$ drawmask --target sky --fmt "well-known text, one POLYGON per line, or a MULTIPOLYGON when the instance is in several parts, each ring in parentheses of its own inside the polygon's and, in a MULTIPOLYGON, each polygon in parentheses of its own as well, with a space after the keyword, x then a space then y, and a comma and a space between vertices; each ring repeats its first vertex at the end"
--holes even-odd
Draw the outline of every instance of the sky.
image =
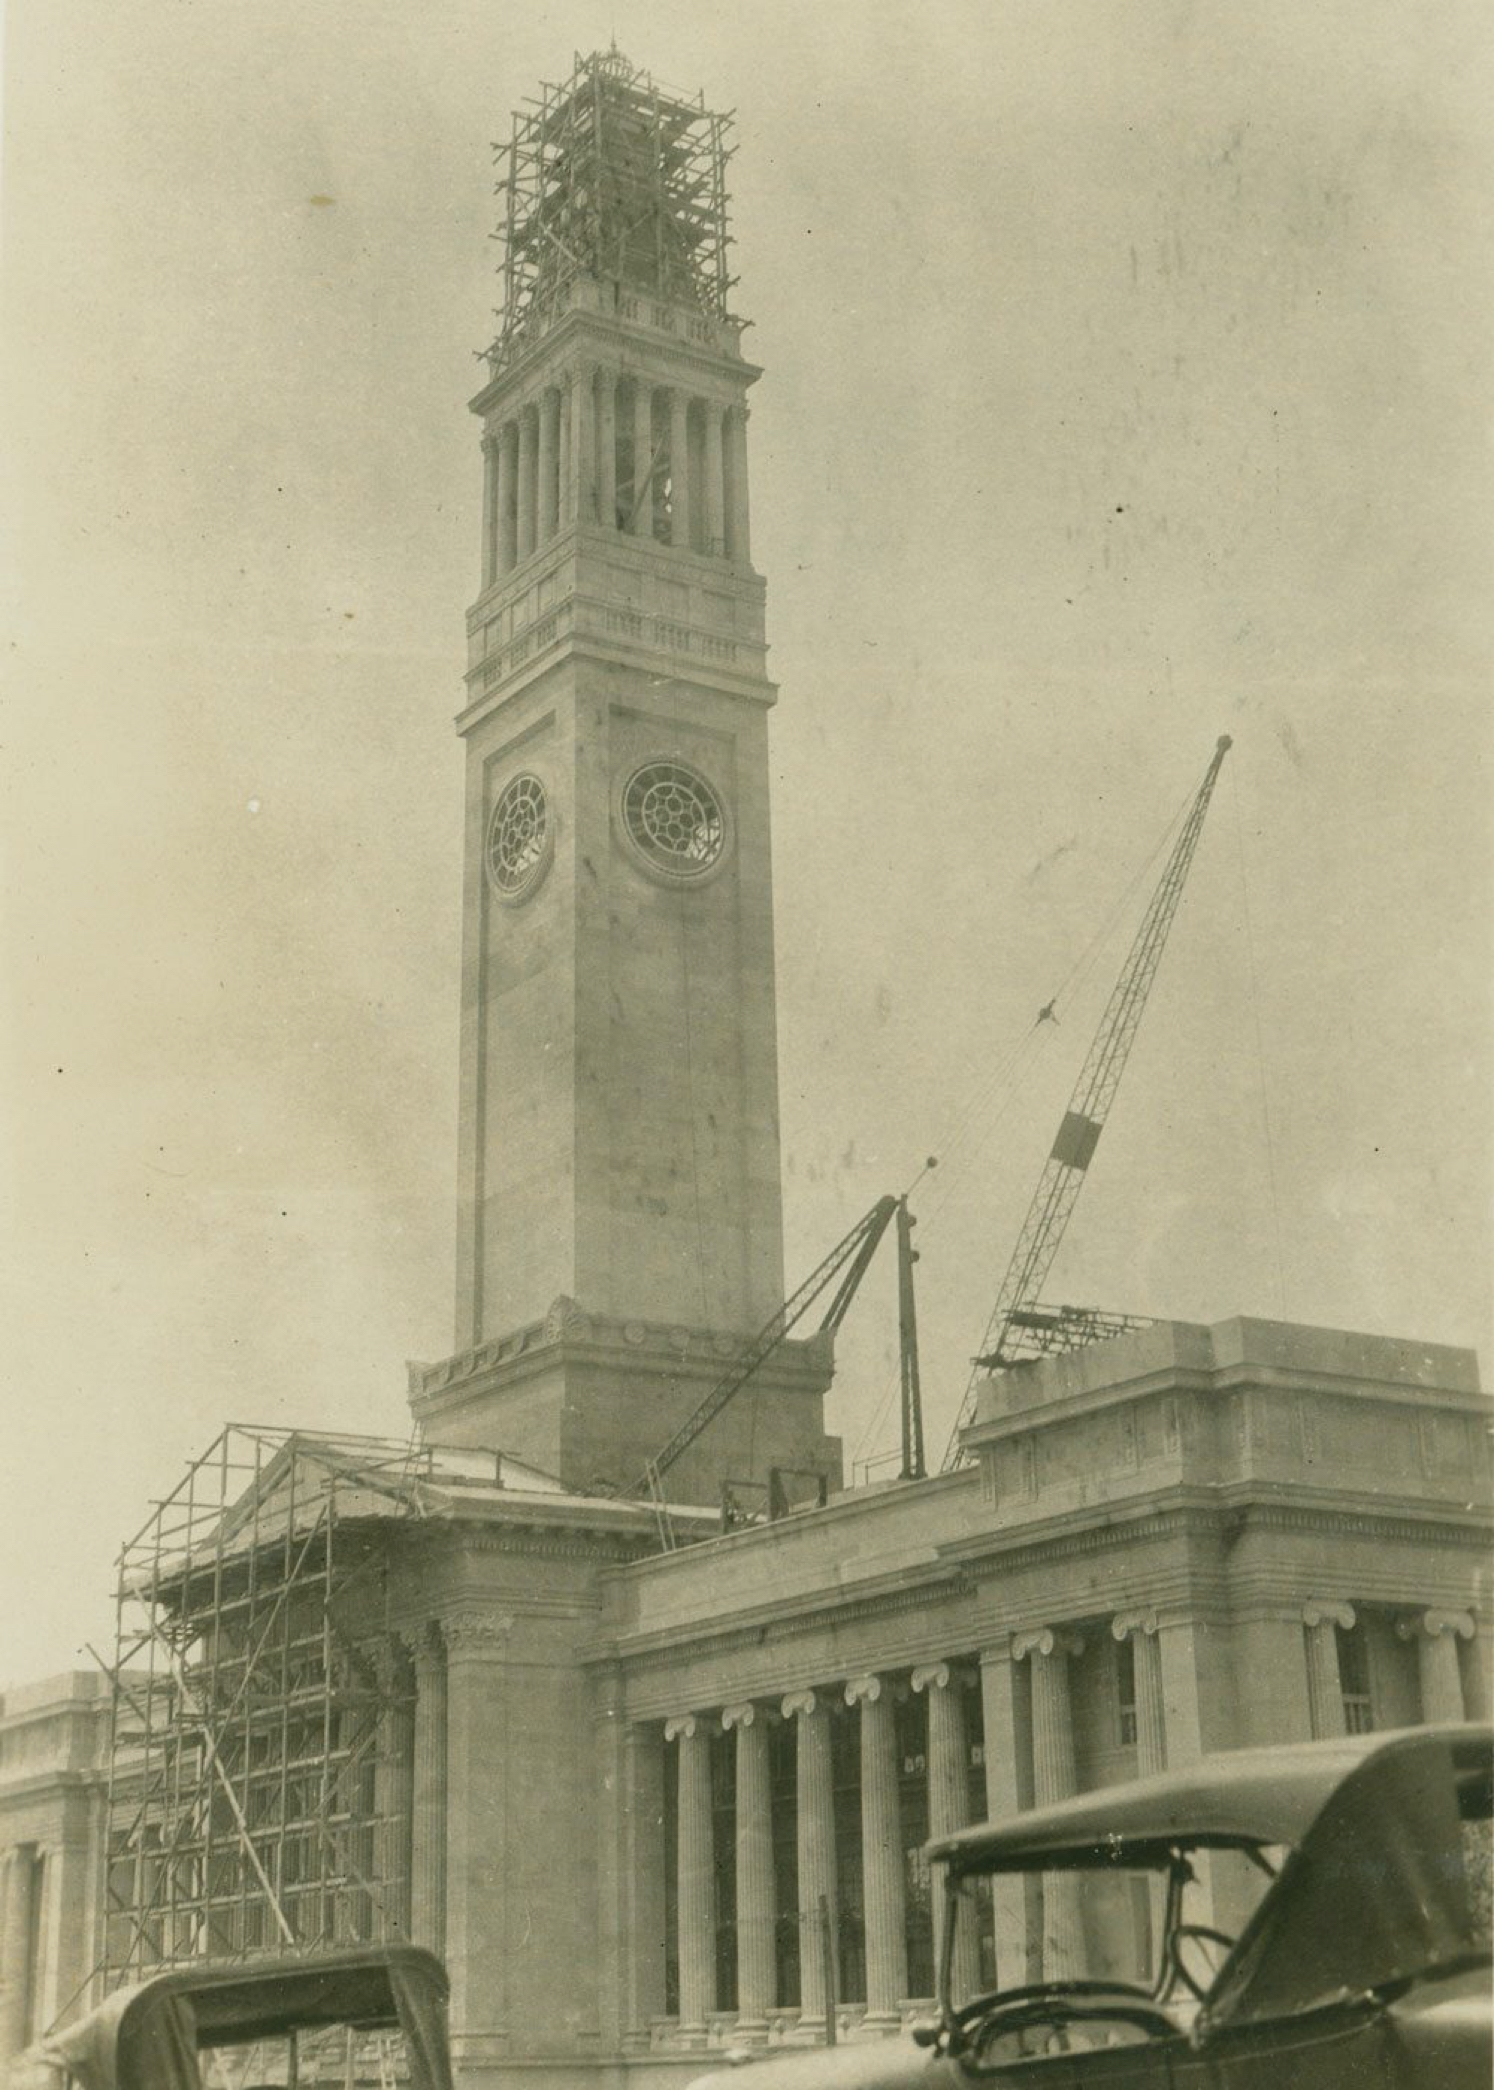
MULTIPOLYGON (((748 353, 764 366, 751 421, 754 559, 768 578, 782 1123, 790 1286, 872 1203, 918 1175, 920 1316, 930 1443, 942 1447, 1031 1190, 1174 820, 1225 731, 1233 746, 1133 1057, 1048 1291, 1052 1297, 1192 1320, 1261 1314, 1491 1350, 1490 1243, 1490 22, 1485 6, 1373 0, 1051 0, 506 6, 490 0, 8 0, 0 235, 0 376, 5 454, 0 990, 5 1457, 0 1472, 0 1685, 108 1653, 114 1553, 228 1419, 406 1433, 404 1363, 452 1348, 463 613, 477 589, 479 449, 469 413, 497 297, 492 147, 520 98, 606 43, 737 118, 732 210, 748 353), (1061 1020, 1021 1043, 1055 991, 1061 1020)), ((887 1449, 896 1336, 890 1270, 871 1279, 846 1328, 831 1419, 854 1457, 887 1449)))

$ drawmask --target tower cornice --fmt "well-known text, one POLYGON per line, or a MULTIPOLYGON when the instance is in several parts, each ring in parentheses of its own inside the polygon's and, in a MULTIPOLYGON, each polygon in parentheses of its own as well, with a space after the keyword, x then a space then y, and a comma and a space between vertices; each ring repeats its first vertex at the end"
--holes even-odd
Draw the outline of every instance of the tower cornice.
MULTIPOLYGON (((735 396, 758 380, 763 370, 739 353, 740 324, 668 305, 610 283, 577 281, 568 288, 566 306, 494 373, 469 402, 471 412, 485 418, 510 400, 518 402, 555 366, 593 353, 597 360, 624 364, 638 358, 667 362, 669 372, 692 376, 704 385, 719 384, 723 396, 735 396)), ((667 383, 667 373, 660 369, 659 380, 667 383)))

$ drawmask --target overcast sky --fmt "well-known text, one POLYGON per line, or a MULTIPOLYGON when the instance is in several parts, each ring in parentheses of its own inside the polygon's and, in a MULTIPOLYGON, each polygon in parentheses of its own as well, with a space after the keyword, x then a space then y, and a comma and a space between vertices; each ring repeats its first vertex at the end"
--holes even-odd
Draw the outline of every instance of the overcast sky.
MULTIPOLYGON (((496 298, 491 149, 516 101, 612 34, 634 62, 736 114, 737 307, 752 320, 754 555, 769 581, 783 1129, 791 1285, 872 1201, 941 1155, 918 1200, 929 1435, 941 1446, 1038 1169, 1148 886, 1138 877, 1225 730, 1236 736, 1155 995, 1049 1293, 1178 1318, 1273 1315, 1489 1350, 1490 51, 1488 7, 1381 0, 964 0, 516 5, 474 0, 9 0, 2 307, 7 470, 3 1019, 5 1465, 0 1470, 0 1682, 71 1666, 109 1631, 112 1554, 227 1418, 405 1431, 404 1360, 451 1349, 463 621, 477 578, 479 463, 469 398, 496 298), (1113 936, 1012 1082, 1001 1078, 1019 1038, 1108 922, 1113 936)), ((832 1415, 851 1451, 881 1448, 895 1330, 885 1274, 856 1308, 832 1415)))

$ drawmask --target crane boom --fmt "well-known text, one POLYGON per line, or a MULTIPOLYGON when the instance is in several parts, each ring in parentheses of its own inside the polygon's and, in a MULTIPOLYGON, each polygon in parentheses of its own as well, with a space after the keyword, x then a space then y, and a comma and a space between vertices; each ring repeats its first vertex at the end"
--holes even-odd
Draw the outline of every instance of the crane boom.
POLYGON ((979 1374, 1006 1363, 1005 1342, 1014 1317, 1034 1308, 1068 1224, 1127 1061, 1179 902, 1223 760, 1232 743, 1222 735, 1160 878, 1103 1015, 1023 1223, 978 1355, 945 1457, 944 1471, 961 1462, 960 1435, 973 1417, 979 1374))
POLYGON ((883 1235, 898 1210, 898 1199, 884 1195, 853 1227, 761 1330, 746 1355, 723 1376, 647 1466, 628 1494, 662 1505, 661 1478, 763 1364, 816 1299, 838 1275, 841 1279, 820 1325, 821 1332, 836 1333, 883 1235))

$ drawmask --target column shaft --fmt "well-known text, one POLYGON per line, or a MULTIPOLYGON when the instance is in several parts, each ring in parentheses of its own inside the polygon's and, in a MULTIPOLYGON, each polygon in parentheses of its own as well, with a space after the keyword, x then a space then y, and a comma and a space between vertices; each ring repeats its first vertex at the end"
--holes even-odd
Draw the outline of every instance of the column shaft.
POLYGON ((638 377, 633 383, 633 471, 628 528, 631 533, 648 538, 653 536, 652 411, 653 386, 638 377))
POLYGON ((765 2029, 767 2013, 776 2003, 775 1907, 770 1778, 767 1726, 755 1707, 748 1707, 745 1716, 735 1720, 736 1890, 739 2031, 765 2029))
POLYGON ((595 372, 590 365, 581 365, 572 373, 570 424, 571 455, 570 478, 573 519, 579 523, 593 523, 596 519, 595 455, 596 451, 595 426, 596 421, 595 372))
POLYGON ((35 1890, 36 1850, 33 1844, 14 1845, 6 1856, 0 1882, 3 1904, 0 1908, 0 2064, 8 2061, 22 2050, 27 2041, 29 2008, 34 1971, 31 1961, 32 1907, 35 1890))
POLYGON ((801 2022, 825 2021, 829 2000, 826 1993, 823 1938, 824 1912, 828 1909, 834 1943, 836 1869, 830 1724, 827 1707, 807 1692, 785 1702, 785 1713, 797 1712, 796 1788, 801 2022))
POLYGON ((747 413, 745 407, 732 407, 726 417, 726 465, 730 496, 727 511, 727 554, 735 562, 745 565, 750 564, 750 534, 747 451, 747 413))
POLYGON ((497 503, 498 567, 500 575, 510 573, 517 562, 518 478, 518 457, 519 437, 517 424, 510 422, 502 429, 499 440, 499 463, 497 503))
POLYGON ((708 2014, 716 2008, 713 1831, 709 1738, 704 1722, 692 1720, 680 1730, 679 1748, 677 1861, 678 1865, 677 1910, 681 2033, 703 2037, 708 2014))
POLYGON ((482 583, 484 587, 490 586, 498 576, 498 511, 500 448, 496 437, 488 434, 482 441, 483 471, 482 548, 482 583))
MULTIPOLYGON (((981 1653, 986 1802, 987 1818, 1002 1819, 1033 1802, 1027 1773, 1029 1730, 1019 1710, 1016 1667, 1009 1646, 999 1645, 981 1653)), ((1035 1948, 1040 1929, 1038 1918, 1040 1887, 1031 1877, 1007 1876, 993 1879, 992 1889, 997 1979, 1009 1988, 1041 1977, 1035 1948)))
POLYGON ((1428 1613, 1413 1629, 1417 1647, 1422 1717, 1425 1723, 1460 1722, 1468 1718, 1457 1646, 1458 1637, 1473 1638, 1473 1620, 1469 1614, 1428 1613))
POLYGON ((866 1946, 868 2017, 896 2021, 907 1990, 906 1892, 900 1816, 894 1704, 886 1681, 873 1677, 847 1689, 859 1698, 863 1887, 866 1946))
POLYGON ((692 544, 692 525, 690 491, 688 395, 677 387, 670 393, 670 443, 669 452, 671 519, 671 544, 677 548, 690 549, 692 544))
POLYGON ((411 1895, 411 1865, 414 1722, 402 1665, 390 1664, 379 1679, 390 1695, 380 1715, 379 1755, 375 1765, 375 1810, 377 1819, 375 1861, 378 1907, 374 1910, 376 1935, 392 1941, 409 1936, 411 1895))
POLYGON ((542 544, 552 539, 558 524, 559 393, 552 388, 543 391, 538 405, 537 522, 537 543, 542 544))
MULTIPOLYGON (((1051 1645, 1032 1649, 1033 1804, 1040 1806, 1072 1796, 1076 1780, 1067 1653, 1055 1636, 1044 1635, 1051 1645)), ((1043 1973, 1045 1980, 1075 1978, 1082 1974, 1083 1942, 1082 1919, 1072 1876, 1046 1873, 1043 1877, 1043 1973)))
POLYGON ((444 1949, 446 1830, 446 1676, 444 1647, 434 1626, 417 1640, 414 1652, 416 1694, 413 1727, 412 1831, 410 1932, 413 1941, 440 1954, 444 1949))
POLYGON ((704 402, 704 434, 705 551, 711 556, 722 556, 725 551, 724 469, 722 409, 716 402, 708 400, 704 402))
POLYGON ((607 368, 598 372, 596 423, 596 495, 599 523, 609 530, 618 528, 617 499, 617 460, 616 425, 617 383, 616 374, 607 368))
POLYGON ((538 415, 534 407, 525 407, 519 417, 518 472, 517 552, 520 564, 531 556, 536 546, 537 490, 538 415))
MULTIPOLYGON (((967 1762, 968 1746, 963 1687, 943 1663, 928 1685, 929 1716, 928 1782, 930 1834, 933 1839, 949 1835, 967 1825, 969 1818, 967 1762)), ((980 1979, 979 1941, 975 1928, 973 1902, 956 1927, 951 1992, 957 2001, 975 1995, 980 1979)), ((942 1967, 946 1910, 942 1876, 934 1882, 934 1939, 936 1968, 942 1967)))
POLYGON ((569 381, 563 381, 559 394, 557 486, 557 527, 565 527, 574 520, 575 510, 573 468, 574 449, 571 428, 573 405, 573 389, 569 381))

